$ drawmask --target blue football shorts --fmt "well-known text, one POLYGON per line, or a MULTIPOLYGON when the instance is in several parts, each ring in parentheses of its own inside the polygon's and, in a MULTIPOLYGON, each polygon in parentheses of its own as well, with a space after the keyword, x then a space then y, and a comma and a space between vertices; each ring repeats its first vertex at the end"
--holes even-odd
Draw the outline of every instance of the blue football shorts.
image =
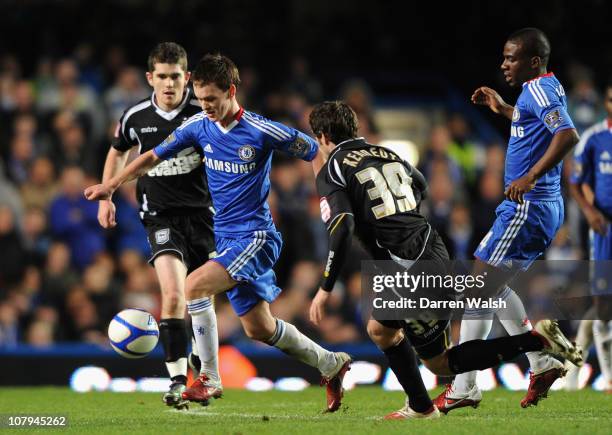
POLYGON ((274 230, 262 230, 239 235, 235 237, 216 236, 216 250, 218 254, 212 261, 219 263, 225 268, 233 279, 240 283, 226 293, 233 308, 238 316, 244 315, 262 300, 270 303, 274 301, 282 290, 276 285, 276 277, 273 268, 281 252, 282 240, 280 233, 274 230))
POLYGON ((532 263, 548 248, 564 220, 564 210, 563 199, 551 201, 525 201, 522 205, 505 199, 496 209, 496 218, 491 229, 483 239, 474 253, 475 257, 493 266, 515 270, 527 270, 532 263))

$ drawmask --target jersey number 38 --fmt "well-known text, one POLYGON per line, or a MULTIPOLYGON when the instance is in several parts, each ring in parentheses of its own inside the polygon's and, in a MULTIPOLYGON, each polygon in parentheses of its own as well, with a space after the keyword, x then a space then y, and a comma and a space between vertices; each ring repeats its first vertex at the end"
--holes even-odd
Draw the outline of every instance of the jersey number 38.
POLYGON ((412 179, 407 173, 405 166, 398 162, 393 162, 382 165, 382 174, 376 167, 368 167, 358 172, 355 177, 362 185, 371 180, 375 186, 367 190, 370 199, 374 201, 379 198, 382 198, 383 203, 372 207, 372 211, 377 220, 392 215, 398 211, 403 212, 409 211, 415 209, 417 205, 412 188, 412 179))

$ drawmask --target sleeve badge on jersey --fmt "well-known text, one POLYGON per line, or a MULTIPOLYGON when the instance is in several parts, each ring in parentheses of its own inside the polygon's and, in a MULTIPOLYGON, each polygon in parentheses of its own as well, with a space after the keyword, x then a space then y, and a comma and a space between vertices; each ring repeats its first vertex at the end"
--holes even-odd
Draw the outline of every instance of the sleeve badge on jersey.
POLYGON ((238 153, 239 156, 241 160, 248 162, 252 161, 255 157, 256 153, 255 154, 255 149, 253 146, 249 145, 244 145, 239 148, 238 153))
POLYGON ((161 146, 165 147, 170 145, 174 142, 176 141, 176 137, 174 132, 173 132, 162 142, 161 146))
POLYGON ((321 215, 323 222, 327 223, 331 217, 331 209, 327 201, 326 197, 321 197, 320 200, 320 205, 321 215))
POLYGON ((554 129, 561 125, 561 124, 563 120, 560 114, 559 110, 554 110, 545 115, 545 122, 549 129, 554 129))
POLYGON ((161 245, 167 243, 169 240, 170 233, 170 229, 168 228, 164 228, 166 229, 162 229, 155 232, 155 238, 156 244, 161 245))
POLYGON ((309 147, 309 143, 304 139, 302 137, 298 136, 294 142, 290 145, 288 149, 289 153, 297 157, 301 157, 305 156, 309 147))
POLYGON ((518 108, 519 107, 515 107, 513 112, 512 121, 515 122, 519 121, 520 117, 520 112, 518 108))

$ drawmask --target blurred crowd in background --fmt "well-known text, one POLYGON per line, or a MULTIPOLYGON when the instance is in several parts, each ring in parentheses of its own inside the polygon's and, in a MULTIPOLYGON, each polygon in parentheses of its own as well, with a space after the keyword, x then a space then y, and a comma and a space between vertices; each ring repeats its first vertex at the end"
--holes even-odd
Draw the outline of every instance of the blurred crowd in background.
MULTIPOLYGON (((148 265, 149 247, 139 219, 133 184, 124 185, 115 196, 118 226, 111 231, 103 230, 97 222, 97 203, 85 201, 82 192, 87 185, 98 182, 116 124, 123 110, 151 94, 142 69, 134 66, 120 50, 110 49, 98 64, 92 62, 85 44, 67 58, 41 58, 34 74, 26 77, 18 58, 10 55, 0 58, 0 348, 25 343, 41 347, 64 341, 104 343, 107 325, 114 314, 124 307, 141 307, 159 316, 160 296, 154 269, 148 265)), ((360 260, 368 258, 356 243, 341 279, 333 293, 328 315, 318 328, 306 320, 310 299, 317 289, 327 251, 327 233, 321 221, 311 164, 279 155, 275 156, 271 178, 273 187, 269 200, 275 223, 283 235, 285 248, 275 268, 283 294, 272 306, 275 315, 292 322, 309 334, 331 344, 367 340, 360 313, 359 303, 361 291, 360 260)), ((503 198, 505 143, 487 143, 473 133, 474 128, 460 112, 447 113, 443 121, 429 126, 428 141, 419 145, 419 166, 429 182, 429 196, 421 209, 444 239, 452 258, 468 259, 493 222, 495 208, 503 198)), ((325 98, 344 98, 359 115, 360 135, 375 144, 385 136, 375 123, 376 93, 364 80, 349 80, 331 95, 310 72, 306 58, 294 57, 286 81, 263 95, 258 87, 258 70, 244 67, 238 100, 247 108, 307 132, 309 107, 325 98)), ((573 119, 580 132, 603 117, 599 94, 588 69, 579 67, 563 76, 573 119)), ((585 259, 584 224, 574 203, 566 198, 566 223, 547 254, 550 258, 585 259)), ((242 339, 240 323, 223 296, 216 298, 221 342, 242 339)), ((571 166, 566 163, 564 181, 571 166)))

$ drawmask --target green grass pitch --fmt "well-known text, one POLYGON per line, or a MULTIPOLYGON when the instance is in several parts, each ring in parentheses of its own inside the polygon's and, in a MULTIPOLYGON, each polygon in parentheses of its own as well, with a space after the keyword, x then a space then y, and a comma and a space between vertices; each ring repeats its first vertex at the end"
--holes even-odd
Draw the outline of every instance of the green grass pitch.
MULTIPOLYGON (((519 402, 525 392, 512 392, 501 389, 484 393, 484 399, 479 409, 463 408, 433 421, 385 421, 380 417, 403 406, 403 395, 398 392, 386 392, 378 387, 359 387, 346 393, 342 408, 334 414, 321 414, 325 401, 323 388, 312 387, 302 392, 272 392, 257 393, 238 390, 227 390, 223 398, 215 401, 207 408, 192 403, 189 410, 179 411, 165 407, 161 401, 161 394, 143 393, 75 393, 65 388, 0 388, 0 413, 5 417, 12 414, 66 414, 69 420, 68 427, 58 431, 78 433, 179 433, 238 434, 266 433, 273 434, 352 434, 465 434, 478 435, 501 433, 532 434, 612 434, 612 396, 590 390, 575 392, 554 391, 536 407, 521 410, 519 402)), ((42 434, 50 429, 38 429, 42 434)))

